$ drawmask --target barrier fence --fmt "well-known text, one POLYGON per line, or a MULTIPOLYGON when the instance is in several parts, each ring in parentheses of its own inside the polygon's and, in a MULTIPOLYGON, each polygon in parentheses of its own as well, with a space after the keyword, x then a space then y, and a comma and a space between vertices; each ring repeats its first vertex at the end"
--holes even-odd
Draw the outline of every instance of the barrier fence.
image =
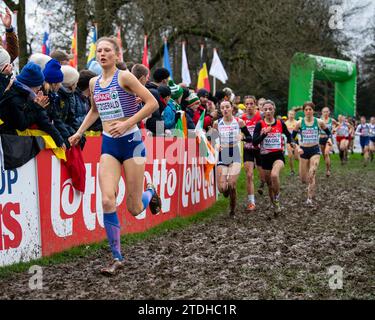
MULTIPOLYGON (((105 233, 98 176, 101 145, 101 137, 89 137, 87 141, 83 154, 86 171, 86 188, 84 194, 73 188, 72 181, 64 164, 53 155, 51 151, 45 150, 21 168, 2 172, 0 182, 0 266, 33 260, 66 250, 75 246, 97 242, 106 238, 105 233)), ((204 178, 204 159, 198 156, 198 147, 195 139, 166 138, 146 138, 147 161, 144 179, 144 186, 151 181, 156 187, 162 200, 162 213, 154 217, 148 209, 135 218, 126 210, 126 188, 124 174, 120 180, 117 201, 122 234, 143 232, 165 221, 180 216, 188 216, 207 209, 215 203, 217 198, 217 189, 213 170, 207 182, 204 178)))

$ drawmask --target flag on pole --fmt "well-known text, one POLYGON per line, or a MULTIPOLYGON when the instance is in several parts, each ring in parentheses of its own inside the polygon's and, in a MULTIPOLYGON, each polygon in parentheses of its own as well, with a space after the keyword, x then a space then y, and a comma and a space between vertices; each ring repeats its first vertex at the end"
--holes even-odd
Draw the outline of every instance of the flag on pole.
POLYGON ((197 138, 197 142, 199 146, 199 154, 200 156, 205 158, 204 170, 205 174, 205 179, 208 181, 211 172, 217 162, 217 159, 215 150, 211 144, 208 140, 206 135, 203 129, 204 124, 205 110, 204 110, 201 115, 199 121, 198 121, 195 129, 195 133, 197 138))
POLYGON ((73 54, 73 58, 74 59, 70 60, 70 65, 75 68, 78 68, 78 54, 77 41, 77 37, 78 25, 79 24, 75 23, 73 35, 71 49, 71 54, 73 54))
POLYGON ((216 48, 214 48, 213 59, 209 73, 212 76, 216 78, 222 82, 224 85, 228 79, 227 73, 226 72, 218 55, 216 48))
POLYGON ((202 88, 207 90, 209 92, 211 91, 209 79, 207 67, 206 63, 203 63, 203 65, 199 72, 198 79, 197 90, 202 89, 202 88))
POLYGON ((186 138, 188 137, 188 133, 187 122, 186 114, 184 111, 180 110, 176 112, 180 114, 180 116, 178 120, 177 119, 176 128, 176 135, 177 137, 186 138))
POLYGON ((189 71, 188 62, 186 54, 186 50, 185 45, 186 47, 186 43, 184 40, 182 43, 182 68, 181 72, 182 76, 182 82, 186 84, 188 86, 190 86, 191 82, 190 72, 189 71))
POLYGON ((121 32, 121 27, 118 27, 117 35, 117 39, 118 45, 120 49, 120 62, 124 62, 123 53, 122 41, 121 32))
POLYGON ((87 68, 89 68, 90 64, 94 61, 96 60, 97 39, 97 33, 96 26, 92 26, 92 36, 91 41, 88 58, 87 61, 87 68))
POLYGON ((48 32, 44 32, 43 42, 42 47, 42 53, 49 56, 50 54, 49 40, 49 36, 48 32))
POLYGON ((143 53, 142 64, 148 68, 149 70, 149 66, 148 51, 148 37, 146 34, 144 37, 144 49, 143 53))
POLYGON ((165 36, 164 41, 164 52, 163 67, 167 69, 170 73, 170 79, 174 80, 173 79, 172 69, 169 60, 169 55, 168 48, 167 39, 165 36))
POLYGON ((204 62, 203 55, 204 46, 202 43, 201 48, 201 54, 200 52, 201 63, 200 70, 198 76, 197 90, 202 89, 206 89, 209 93, 211 90, 208 72, 207 68, 207 64, 204 62))

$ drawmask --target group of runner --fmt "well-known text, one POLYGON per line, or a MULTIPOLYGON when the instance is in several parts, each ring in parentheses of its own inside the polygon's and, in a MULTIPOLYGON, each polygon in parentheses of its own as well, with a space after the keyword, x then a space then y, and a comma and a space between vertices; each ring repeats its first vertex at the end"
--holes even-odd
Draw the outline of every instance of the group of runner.
MULTIPOLYGON (((343 116, 336 121, 330 118, 328 109, 324 109, 322 120, 314 117, 314 105, 311 101, 303 105, 304 117, 296 121, 294 111, 289 112, 289 117, 286 123, 276 117, 276 107, 273 101, 249 96, 245 98, 246 113, 239 118, 234 117, 232 102, 225 100, 219 105, 223 116, 212 127, 218 131, 219 140, 216 146, 219 156, 217 175, 219 190, 226 197, 230 197, 230 215, 234 217, 236 206, 236 186, 242 165, 241 152, 242 142, 244 143, 243 160, 247 178, 248 203, 247 210, 252 211, 256 210, 254 184, 254 168, 258 169, 261 183, 257 192, 263 195, 263 186, 267 183, 270 199, 276 215, 281 212, 280 199, 280 173, 285 163, 284 155, 285 143, 288 147, 289 156, 300 160, 300 177, 302 182, 307 184, 307 203, 311 205, 315 192, 315 177, 320 158, 320 147, 325 157, 328 177, 330 173, 329 155, 332 144, 332 130, 336 130, 341 160, 346 161, 350 135, 354 129, 343 116), (299 132, 301 138, 298 147, 296 138, 299 132)), ((127 208, 132 215, 137 216, 149 207, 152 214, 158 214, 161 210, 161 200, 154 185, 148 184, 144 192, 144 178, 146 151, 137 124, 158 109, 158 103, 151 93, 143 86, 131 72, 118 70, 116 65, 120 57, 120 48, 114 38, 102 38, 97 41, 97 50, 96 57, 102 69, 102 75, 91 79, 90 84, 91 108, 77 133, 70 137, 69 141, 72 146, 77 145, 87 129, 100 117, 103 124, 102 154, 100 159, 99 182, 102 195, 102 203, 104 214, 104 225, 113 257, 112 263, 100 271, 106 275, 112 275, 124 266, 120 243, 120 225, 117 213, 116 200, 121 172, 124 167, 126 184, 132 187, 127 189, 126 196, 127 208), (137 107, 137 97, 143 101, 144 107, 139 111, 137 107)), ((371 124, 367 124, 364 117, 355 132, 360 136, 366 162, 370 152, 374 153, 375 141, 375 118, 371 118, 371 124)), ((291 171, 295 172, 292 164, 291 171)))
POLYGON ((321 118, 314 117, 315 107, 314 102, 307 102, 301 107, 289 111, 286 122, 275 116, 276 108, 274 101, 264 99, 257 101, 254 96, 246 96, 244 103, 247 111, 240 117, 234 117, 232 104, 227 101, 223 102, 220 107, 224 117, 214 123, 214 127, 218 132, 220 138, 217 147, 219 154, 217 177, 220 192, 226 197, 230 194, 230 216, 234 216, 236 185, 241 168, 242 160, 246 174, 248 199, 247 212, 256 210, 254 178, 254 169, 258 169, 260 184, 258 193, 263 194, 263 185, 267 184, 271 203, 276 217, 281 212, 280 199, 280 173, 285 165, 285 151, 287 150, 289 161, 291 176, 295 175, 295 160, 299 160, 299 168, 298 172, 301 182, 307 185, 307 193, 306 206, 312 206, 316 191, 316 175, 322 154, 324 158, 327 178, 331 176, 331 161, 330 157, 334 142, 333 135, 335 134, 341 162, 344 166, 348 160, 348 152, 355 135, 359 135, 365 167, 372 158, 375 152, 375 117, 371 118, 370 123, 366 123, 366 118, 361 116, 361 123, 355 128, 344 115, 340 115, 337 121, 331 117, 329 108, 323 108, 321 118), (303 111, 303 115, 296 120, 296 111, 303 111), (241 159, 241 150, 243 142, 243 158, 241 159), (243 129, 245 124, 248 130, 243 129))

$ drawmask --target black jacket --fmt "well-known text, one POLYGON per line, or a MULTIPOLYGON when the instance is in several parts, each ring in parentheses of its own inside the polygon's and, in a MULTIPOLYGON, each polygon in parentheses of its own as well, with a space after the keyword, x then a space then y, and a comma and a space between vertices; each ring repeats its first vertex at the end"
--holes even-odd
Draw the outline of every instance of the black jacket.
POLYGON ((164 110, 165 106, 161 99, 160 95, 158 91, 158 87, 153 83, 152 82, 148 82, 147 84, 146 82, 146 87, 155 98, 158 101, 159 107, 152 115, 151 117, 146 120, 146 128, 151 131, 155 136, 156 132, 156 128, 157 122, 161 122, 162 120, 162 116, 161 116, 164 110))
POLYGON ((0 73, 0 100, 3 97, 4 93, 10 82, 11 76, 8 76, 0 73))
POLYGON ((0 133, 12 134, 16 134, 16 130, 24 131, 36 125, 39 129, 44 131, 50 135, 59 147, 63 145, 64 141, 62 137, 58 131, 49 120, 46 110, 31 100, 29 98, 29 92, 15 84, 13 84, 9 90, 5 92, 4 96, 0 101, 0 117, 4 122, 4 124, 0 126, 0 133))

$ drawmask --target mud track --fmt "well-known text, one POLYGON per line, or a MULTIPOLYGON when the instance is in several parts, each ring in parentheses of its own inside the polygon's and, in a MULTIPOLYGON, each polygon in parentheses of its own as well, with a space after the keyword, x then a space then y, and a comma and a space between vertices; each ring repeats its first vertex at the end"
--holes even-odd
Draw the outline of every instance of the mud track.
POLYGON ((313 208, 305 208, 303 189, 297 177, 284 179, 282 189, 283 216, 275 218, 268 208, 269 204, 267 197, 257 197, 258 209, 254 214, 246 214, 244 203, 239 205, 236 218, 231 220, 225 211, 211 221, 195 224, 181 231, 175 231, 140 242, 125 249, 126 269, 115 278, 105 278, 97 272, 109 259, 109 250, 102 250, 89 257, 79 258, 74 262, 43 268, 43 290, 31 291, 28 286, 30 277, 29 273, 17 274, 0 281, 0 298, 5 299, 276 299, 375 299, 375 171, 374 166, 365 170, 348 171, 342 169, 329 179, 319 173, 317 205, 313 208), (334 264, 343 268, 343 290, 331 290, 328 285, 330 276, 326 270, 334 264))

